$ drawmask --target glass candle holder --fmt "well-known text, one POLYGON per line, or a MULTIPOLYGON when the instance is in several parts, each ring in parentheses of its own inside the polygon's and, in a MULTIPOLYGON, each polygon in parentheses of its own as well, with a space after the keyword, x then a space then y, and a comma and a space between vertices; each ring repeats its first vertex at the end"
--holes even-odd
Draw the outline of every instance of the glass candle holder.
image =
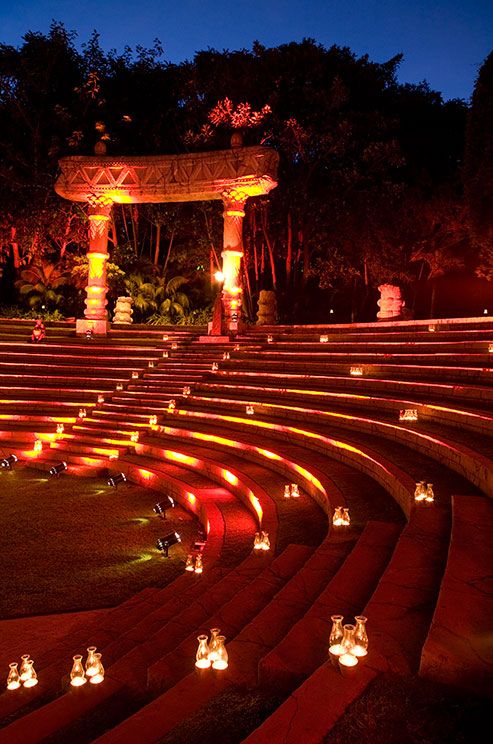
POLYGON ((199 642, 198 648, 196 653, 196 657, 195 666, 200 669, 210 668, 211 664, 209 657, 209 647, 207 641, 208 640, 206 635, 200 635, 196 638, 199 642))
POLYGON ((14 690, 20 688, 21 685, 21 681, 17 663, 9 663, 9 672, 6 685, 7 690, 14 690))
POLYGON ((84 669, 82 662, 82 655, 74 655, 73 658, 73 663, 72 668, 70 674, 70 684, 74 687, 79 687, 84 685, 87 681, 84 669))

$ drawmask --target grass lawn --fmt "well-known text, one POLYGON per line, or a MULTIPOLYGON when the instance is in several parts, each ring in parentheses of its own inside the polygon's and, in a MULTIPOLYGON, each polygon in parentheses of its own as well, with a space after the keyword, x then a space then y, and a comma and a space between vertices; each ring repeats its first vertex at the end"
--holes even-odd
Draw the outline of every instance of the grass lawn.
POLYGON ((161 495, 141 486, 125 483, 115 488, 108 487, 105 479, 85 478, 65 473, 56 478, 50 478, 47 473, 30 468, 16 467, 10 471, 0 470, 0 554, 2 558, 2 570, 0 574, 0 619, 30 615, 87 610, 115 605, 147 586, 163 586, 182 572, 188 548, 196 540, 198 523, 191 515, 179 507, 169 511, 165 522, 154 514, 153 507, 161 495), (183 543, 170 548, 170 559, 164 559, 155 547, 157 538, 175 530, 180 533, 183 543))

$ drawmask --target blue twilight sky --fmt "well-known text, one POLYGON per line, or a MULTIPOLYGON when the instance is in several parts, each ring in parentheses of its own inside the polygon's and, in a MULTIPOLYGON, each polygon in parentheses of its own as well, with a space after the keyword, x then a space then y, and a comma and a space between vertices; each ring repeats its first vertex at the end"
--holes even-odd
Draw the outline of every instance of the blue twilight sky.
POLYGON ((493 48, 493 0, 251 0, 247 2, 239 0, 118 0, 0 0, 0 43, 19 45, 26 30, 46 32, 52 19, 62 21, 68 29, 77 31, 79 44, 86 41, 94 28, 100 32, 102 48, 122 50, 124 46, 151 46, 154 38, 159 38, 164 47, 166 60, 176 62, 191 59, 196 51, 211 47, 219 50, 249 48, 255 39, 269 47, 310 37, 327 46, 335 44, 348 47, 358 55, 368 54, 373 61, 381 62, 400 52, 405 53, 399 76, 400 82, 419 82, 425 79, 447 99, 457 97, 469 99, 479 66, 493 48))

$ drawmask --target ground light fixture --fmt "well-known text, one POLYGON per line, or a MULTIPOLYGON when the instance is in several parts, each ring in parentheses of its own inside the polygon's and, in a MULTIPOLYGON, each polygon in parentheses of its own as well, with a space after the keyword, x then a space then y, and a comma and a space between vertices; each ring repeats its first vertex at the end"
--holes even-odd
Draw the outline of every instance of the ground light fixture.
POLYGON ((8 469, 12 469, 13 465, 18 461, 18 457, 14 454, 10 454, 0 462, 2 468, 8 469))
POLYGON ((123 483, 127 481, 127 479, 124 473, 122 472, 121 472, 117 474, 109 477, 107 482, 108 486, 114 487, 117 488, 118 484, 123 483))
POLYGON ((175 507, 175 502, 172 497, 168 495, 165 500, 157 503, 155 505, 153 508, 155 514, 165 520, 166 510, 175 507))
POLYGON ((59 477, 60 473, 68 469, 67 463, 65 462, 61 462, 51 467, 49 471, 50 476, 52 476, 59 477))
POLYGON ((181 539, 180 535, 176 532, 172 532, 167 535, 163 537, 158 538, 156 545, 157 549, 162 553, 164 557, 169 558, 169 548, 176 544, 180 543, 181 539))

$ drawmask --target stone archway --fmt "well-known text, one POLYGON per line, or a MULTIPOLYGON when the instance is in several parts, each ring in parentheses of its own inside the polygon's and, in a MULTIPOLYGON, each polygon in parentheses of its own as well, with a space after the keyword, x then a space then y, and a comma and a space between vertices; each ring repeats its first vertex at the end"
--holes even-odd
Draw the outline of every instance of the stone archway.
POLYGON ((224 279, 222 296, 223 316, 223 329, 228 332, 237 330, 242 289, 240 271, 243 248, 242 230, 245 204, 248 198, 268 193, 277 186, 278 153, 268 147, 240 147, 222 151, 168 156, 119 157, 102 155, 66 157, 60 160, 61 173, 55 185, 56 192, 65 199, 88 203, 89 231, 88 270, 84 318, 77 320, 76 331, 81 334, 90 329, 96 334, 107 334, 108 328, 106 269, 108 257, 108 232, 113 203, 145 203, 174 202, 220 199, 224 205, 224 222, 222 268, 224 279))

